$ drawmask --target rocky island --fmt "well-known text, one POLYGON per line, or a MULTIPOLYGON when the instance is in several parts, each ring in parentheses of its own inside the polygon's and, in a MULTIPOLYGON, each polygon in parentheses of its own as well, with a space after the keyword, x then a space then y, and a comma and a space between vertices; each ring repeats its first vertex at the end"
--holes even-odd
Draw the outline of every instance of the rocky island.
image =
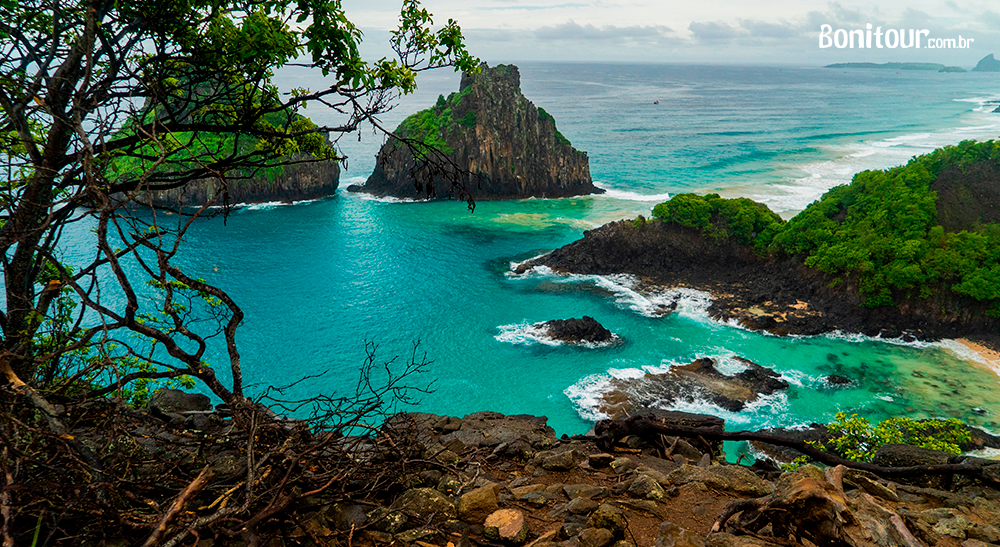
MULTIPOLYGON (((310 157, 290 158, 291 163, 287 164, 271 173, 264 173, 247 178, 238 178, 227 182, 228 203, 232 205, 244 203, 288 202, 317 199, 335 194, 339 184, 340 167, 339 161, 334 159, 317 161, 310 157)), ((216 198, 222 184, 215 178, 198 179, 180 188, 153 192, 151 202, 156 205, 167 207, 199 207, 216 198)), ((221 195, 216 201, 215 205, 223 205, 223 199, 221 195)))
POLYGON ((972 70, 974 72, 1000 72, 1000 60, 995 59, 992 53, 980 60, 972 70))
POLYGON ((429 198, 518 199, 532 197, 554 198, 602 193, 591 181, 587 154, 578 150, 556 129, 555 120, 543 109, 535 107, 520 91, 520 76, 516 65, 499 65, 493 68, 484 65, 477 74, 463 74, 459 92, 438 99, 437 104, 406 119, 379 152, 375 169, 364 185, 349 190, 400 198, 429 198))
POLYGON ((1000 317, 1000 147, 996 142, 967 142, 915 158, 906 167, 858 173, 851 184, 835 188, 787 223, 761 204, 748 200, 681 194, 654 208, 652 220, 617 221, 585 233, 582 239, 519 266, 520 272, 542 264, 556 271, 589 274, 629 273, 640 277, 648 288, 686 286, 711 292, 714 300, 709 313, 722 320, 735 320, 747 327, 779 334, 817 334, 838 330, 890 337, 909 336, 925 339, 971 336, 995 340, 1000 317))

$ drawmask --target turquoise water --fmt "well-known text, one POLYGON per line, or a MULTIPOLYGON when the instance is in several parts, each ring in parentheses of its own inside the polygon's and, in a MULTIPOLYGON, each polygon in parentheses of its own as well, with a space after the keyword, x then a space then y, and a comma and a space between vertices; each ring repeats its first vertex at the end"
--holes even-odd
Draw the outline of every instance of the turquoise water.
MULTIPOLYGON (((473 214, 461 202, 391 203, 346 193, 312 203, 245 207, 227 218, 197 222, 182 256, 189 270, 227 289, 247 313, 239 338, 246 381, 258 394, 266 384, 284 384, 324 371, 289 390, 288 397, 352 393, 367 340, 375 341, 383 358, 409 355, 416 340, 432 365, 414 384, 433 382, 434 391, 423 396, 417 410, 458 415, 480 410, 546 415, 559 434, 585 432, 599 415, 596 404, 610 376, 626 377, 707 356, 721 358, 724 369, 737 370, 730 357, 737 354, 780 371, 794 386, 736 415, 696 402, 678 408, 724 415, 732 428, 789 425, 830 420, 837 410, 856 411, 876 419, 893 415, 958 417, 996 429, 1000 408, 993 393, 1000 385, 997 374, 958 356, 955 344, 896 344, 848 335, 801 338, 768 337, 707 319, 705 294, 683 294, 681 310, 667 318, 650 317, 647 311, 659 296, 635 294, 627 277, 560 277, 540 272, 512 277, 509 266, 579 238, 584 230, 611 220, 645 214, 671 192, 708 191, 759 198, 787 217, 858 170, 900 164, 913 155, 964 139, 1000 136, 1000 118, 985 101, 1000 98, 1000 82, 992 75, 745 67, 555 64, 524 64, 521 69, 524 94, 554 115, 560 131, 590 156, 593 178, 609 192, 595 197, 479 203, 473 214), (531 322, 591 314, 625 341, 609 349, 551 346, 531 336, 531 322), (819 380, 832 372, 858 380, 852 388, 831 391, 819 380)), ((435 72, 382 121, 393 127, 407 114, 458 88, 456 75, 435 72)), ((342 188, 370 174, 380 141, 367 133, 346 137, 340 145, 350 157, 342 188)), ((281 74, 283 86, 309 86, 298 72, 281 74)), ((208 360, 223 365, 224 348, 219 346, 208 360)))

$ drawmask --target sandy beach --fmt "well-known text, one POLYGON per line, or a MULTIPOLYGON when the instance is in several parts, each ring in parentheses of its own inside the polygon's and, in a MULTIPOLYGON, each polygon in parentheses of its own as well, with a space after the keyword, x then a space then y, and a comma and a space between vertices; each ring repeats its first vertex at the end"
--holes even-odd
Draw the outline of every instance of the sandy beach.
POLYGON ((1000 352, 995 351, 982 345, 964 338, 955 339, 955 341, 977 354, 981 363, 995 373, 1000 375, 1000 352))

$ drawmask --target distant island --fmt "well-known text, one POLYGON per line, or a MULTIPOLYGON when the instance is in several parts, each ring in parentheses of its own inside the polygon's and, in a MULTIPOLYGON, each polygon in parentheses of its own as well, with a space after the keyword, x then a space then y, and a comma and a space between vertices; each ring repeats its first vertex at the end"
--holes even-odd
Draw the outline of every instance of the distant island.
POLYGON ((974 72, 1000 72, 1000 60, 995 59, 993 54, 991 53, 979 61, 976 66, 971 70, 974 72))
POLYGON ((870 69, 903 70, 934 71, 951 73, 952 72, 967 72, 963 68, 955 66, 948 66, 936 63, 882 63, 882 64, 866 62, 853 62, 849 63, 838 63, 825 66, 824 68, 837 68, 870 69))

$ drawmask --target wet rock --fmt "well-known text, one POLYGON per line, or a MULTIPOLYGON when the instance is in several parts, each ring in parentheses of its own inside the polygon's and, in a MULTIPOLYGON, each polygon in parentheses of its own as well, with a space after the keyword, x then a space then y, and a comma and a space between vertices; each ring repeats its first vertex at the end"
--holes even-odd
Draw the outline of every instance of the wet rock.
POLYGON ((585 528, 579 532, 578 537, 580 547, 606 547, 614 541, 614 535, 610 530, 603 528, 585 528))
POLYGON ((486 538, 495 541, 500 541, 516 545, 520 545, 525 542, 529 530, 523 513, 515 509, 501 509, 489 515, 484 522, 484 534, 486 538))
POLYGON ((824 380, 829 386, 840 387, 851 385, 854 382, 849 378, 835 374, 827 376, 824 380))
POLYGON ((564 342, 577 344, 582 343, 600 344, 614 341, 614 335, 592 317, 584 316, 579 319, 552 320, 536 324, 536 327, 547 329, 547 333, 550 338, 564 342))
POLYGON ((659 526, 655 547, 704 547, 705 543, 701 538, 689 533, 685 530, 670 522, 664 522, 659 526))
POLYGON ((499 508, 497 493, 495 488, 491 486, 488 486, 475 489, 461 496, 458 502, 458 518, 464 521, 477 524, 482 524, 488 516, 499 508))
POLYGON ((600 506, 590 517, 586 525, 591 528, 604 528, 610 530, 615 537, 622 537, 627 527, 627 523, 621 510, 615 506, 605 503, 600 506))
POLYGON ((422 522, 429 520, 433 522, 443 522, 447 520, 457 518, 457 508, 445 495, 435 489, 427 488, 409 489, 394 501, 390 509, 402 511, 412 518, 422 522))
POLYGON ((769 395, 788 388, 789 384, 772 370, 742 358, 737 357, 747 368, 736 375, 725 375, 716 368, 716 361, 708 358, 699 359, 687 365, 671 367, 668 371, 658 374, 648 373, 641 378, 611 379, 612 389, 603 396, 599 409, 610 416, 636 415, 653 400, 662 405, 682 401, 693 402, 705 400, 730 411, 739 412, 749 403, 756 401, 763 395, 769 395))
POLYGON ((347 192, 356 193, 361 192, 363 191, 363 187, 361 185, 355 184, 351 184, 346 187, 347 192))

